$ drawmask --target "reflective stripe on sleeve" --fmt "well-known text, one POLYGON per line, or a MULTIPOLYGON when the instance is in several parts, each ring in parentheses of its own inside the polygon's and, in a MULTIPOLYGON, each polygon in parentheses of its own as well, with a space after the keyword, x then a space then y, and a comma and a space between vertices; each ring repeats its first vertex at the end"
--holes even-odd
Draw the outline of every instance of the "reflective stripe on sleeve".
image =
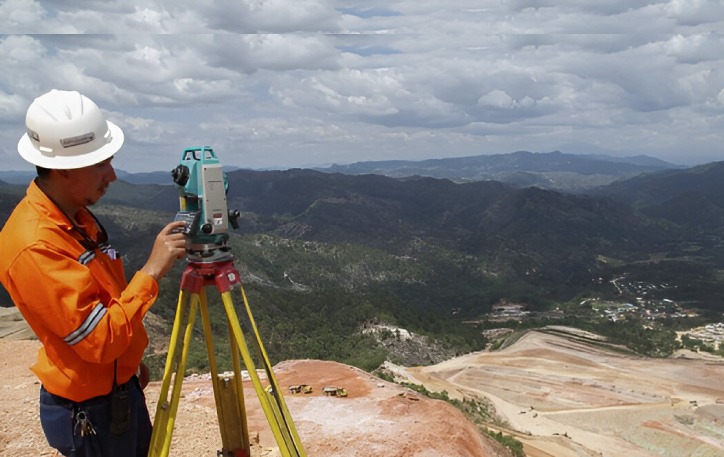
POLYGON ((82 265, 87 265, 90 261, 94 259, 96 255, 94 251, 93 250, 90 250, 86 251, 82 254, 81 255, 78 260, 82 265))
POLYGON ((64 341, 71 346, 80 342, 94 330, 102 318, 105 314, 107 310, 103 303, 99 302, 86 319, 79 327, 64 338, 64 341))

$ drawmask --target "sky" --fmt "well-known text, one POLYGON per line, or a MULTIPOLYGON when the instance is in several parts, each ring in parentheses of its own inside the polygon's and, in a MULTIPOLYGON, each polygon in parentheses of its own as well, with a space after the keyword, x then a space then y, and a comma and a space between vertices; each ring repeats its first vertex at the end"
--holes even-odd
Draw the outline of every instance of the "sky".
POLYGON ((17 143, 24 130, 25 112, 34 98, 52 89, 77 90, 95 101, 108 117, 124 130, 126 141, 113 160, 116 168, 129 172, 166 171, 175 167, 185 147, 212 146, 223 165, 255 169, 315 167, 375 160, 411 160, 509 153, 522 150, 534 152, 602 153, 614 156, 646 155, 686 166, 724 160, 724 5, 721 0, 443 0, 217 0, 209 3, 195 0, 0 0, 0 157, 3 170, 33 170, 17 153, 17 143))

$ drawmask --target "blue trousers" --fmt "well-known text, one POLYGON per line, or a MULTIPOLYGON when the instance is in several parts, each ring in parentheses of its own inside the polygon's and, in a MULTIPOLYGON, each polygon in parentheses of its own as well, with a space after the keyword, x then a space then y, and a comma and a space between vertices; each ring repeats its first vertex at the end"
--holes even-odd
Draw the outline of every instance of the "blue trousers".
POLYGON ((111 394, 79 402, 74 402, 48 392, 41 385, 40 394, 40 421, 48 443, 65 457, 146 457, 149 450, 152 427, 143 392, 135 375, 127 384, 130 402, 131 420, 129 429, 124 434, 113 434, 110 430, 111 404, 111 394))

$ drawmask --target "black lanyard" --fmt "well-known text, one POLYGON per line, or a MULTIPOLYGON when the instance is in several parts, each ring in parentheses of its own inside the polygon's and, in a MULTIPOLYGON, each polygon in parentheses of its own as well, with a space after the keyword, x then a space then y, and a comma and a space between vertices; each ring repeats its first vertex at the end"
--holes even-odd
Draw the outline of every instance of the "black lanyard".
POLYGON ((97 241, 89 236, 86 232, 76 225, 72 219, 68 218, 73 226, 73 227, 83 238, 82 240, 78 240, 83 247, 87 250, 95 250, 104 247, 108 241, 108 234, 104 227, 98 219, 88 208, 84 208, 93 219, 99 229, 97 241))

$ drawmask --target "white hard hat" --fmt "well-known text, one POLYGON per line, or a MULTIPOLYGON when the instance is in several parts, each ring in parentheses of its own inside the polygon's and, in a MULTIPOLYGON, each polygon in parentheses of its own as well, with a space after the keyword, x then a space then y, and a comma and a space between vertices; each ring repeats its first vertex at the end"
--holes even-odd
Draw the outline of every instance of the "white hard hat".
POLYGON ((90 99, 76 91, 63 91, 55 89, 35 99, 28 109, 26 119, 27 132, 22 136, 18 144, 18 151, 24 159, 34 165, 50 169, 74 169, 89 166, 103 161, 114 155, 123 144, 124 136, 120 128, 107 120, 96 104, 90 99))

